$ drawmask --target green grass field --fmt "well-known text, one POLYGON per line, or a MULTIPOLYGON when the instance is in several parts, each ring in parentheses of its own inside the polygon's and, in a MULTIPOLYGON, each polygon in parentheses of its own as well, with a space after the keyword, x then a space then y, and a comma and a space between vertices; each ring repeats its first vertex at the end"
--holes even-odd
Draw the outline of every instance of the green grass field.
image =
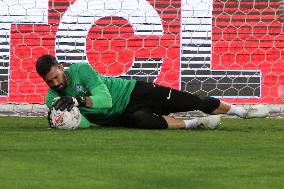
POLYGON ((74 189, 94 189, 103 188, 110 189, 117 188, 130 189, 147 188, 180 189, 184 188, 201 189, 279 189, 284 188, 284 119, 262 119, 246 120, 226 118, 222 120, 224 127, 213 131, 197 130, 193 131, 187 130, 144 130, 113 128, 102 128, 96 127, 84 130, 64 131, 47 129, 47 124, 44 118, 34 118, 0 117, 0 189, 7 189, 37 189, 46 188, 59 189, 63 188, 74 189))

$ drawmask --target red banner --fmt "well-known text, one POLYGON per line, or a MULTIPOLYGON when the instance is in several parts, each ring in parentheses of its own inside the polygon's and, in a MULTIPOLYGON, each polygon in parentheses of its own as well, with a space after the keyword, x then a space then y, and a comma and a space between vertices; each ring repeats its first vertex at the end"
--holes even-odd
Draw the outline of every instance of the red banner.
MULTIPOLYGON (((13 102, 20 103, 44 103, 47 86, 35 71, 35 62, 39 56, 48 53, 56 55, 60 62, 84 61, 89 63, 98 71, 107 76, 120 76, 129 77, 133 76, 168 86, 204 95, 216 96, 232 102, 241 103, 280 103, 277 93, 278 84, 284 84, 283 51, 283 22, 275 20, 275 14, 278 4, 261 1, 232 2, 222 1, 207 2, 212 9, 208 17, 199 20, 201 28, 186 22, 187 15, 193 12, 190 7, 186 10, 186 6, 195 7, 182 1, 152 1, 138 2, 135 13, 123 8, 119 11, 112 12, 114 8, 106 6, 105 11, 94 8, 87 11, 99 11, 91 16, 93 20, 88 24, 87 36, 81 41, 83 35, 74 40, 73 36, 77 36, 78 31, 74 29, 75 25, 71 30, 65 29, 73 23, 74 10, 83 9, 79 1, 59 0, 49 0, 47 6, 47 23, 11 23, 9 42, 9 63, 2 63, 4 76, 0 78, 1 88, 0 102, 5 103, 13 102), (190 42, 195 39, 194 34, 199 32, 198 40, 203 42, 190 42), (204 31, 208 33, 209 37, 203 38, 204 31), (209 25, 212 30, 207 29, 208 21, 212 21, 209 25), (149 11, 144 14, 141 6, 149 11), (85 55, 76 56, 78 52, 85 55), (62 37, 61 32, 67 35, 62 37), (62 50, 61 45, 67 48, 62 50)), ((78 13, 78 23, 85 26, 84 19, 85 13, 78 13)), ((135 1, 126 1, 132 6, 120 5, 127 7, 136 6, 135 1)), ((190 20, 196 20, 199 16, 192 16, 190 20)), ((1 34, 3 39, 8 37, 1 34)))

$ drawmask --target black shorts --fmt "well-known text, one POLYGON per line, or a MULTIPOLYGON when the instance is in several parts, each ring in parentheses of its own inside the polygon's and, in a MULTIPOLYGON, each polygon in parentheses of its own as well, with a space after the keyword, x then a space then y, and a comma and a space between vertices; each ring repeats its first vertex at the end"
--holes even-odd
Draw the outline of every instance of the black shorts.
POLYGON ((120 121, 122 126, 129 127, 139 128, 156 129, 167 128, 168 126, 165 120, 162 116, 177 112, 184 112, 189 111, 198 110, 202 111, 206 113, 210 113, 214 111, 220 104, 220 100, 210 97, 201 98, 199 96, 177 90, 167 87, 161 86, 156 84, 137 81, 136 85, 131 95, 130 101, 122 115, 120 121), (139 118, 137 121, 137 116, 139 118))

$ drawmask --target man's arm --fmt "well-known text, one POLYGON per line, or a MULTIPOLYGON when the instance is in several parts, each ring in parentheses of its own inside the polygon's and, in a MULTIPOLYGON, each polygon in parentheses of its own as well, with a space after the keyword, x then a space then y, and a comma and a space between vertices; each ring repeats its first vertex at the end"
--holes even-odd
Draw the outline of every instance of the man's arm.
POLYGON ((112 98, 110 93, 107 87, 104 82, 100 79, 99 75, 90 65, 86 64, 85 64, 80 67, 79 74, 79 76, 81 81, 85 86, 91 94, 91 96, 87 97, 86 98, 86 105, 87 107, 98 108, 111 108, 112 106, 112 98))
POLYGON ((91 94, 90 96, 76 96, 78 97, 65 96, 59 97, 59 95, 50 89, 47 96, 46 103, 49 108, 53 107, 57 110, 62 110, 67 109, 69 112, 73 107, 74 106, 89 107, 94 108, 111 108, 112 106, 112 98, 107 87, 104 83, 100 78, 98 73, 89 65, 87 64, 83 64, 80 68, 78 72, 81 81, 87 89, 91 94))
POLYGON ((46 104, 49 109, 51 109, 53 105, 54 101, 54 99, 59 98, 57 97, 61 97, 59 95, 50 89, 49 89, 46 96, 46 104))

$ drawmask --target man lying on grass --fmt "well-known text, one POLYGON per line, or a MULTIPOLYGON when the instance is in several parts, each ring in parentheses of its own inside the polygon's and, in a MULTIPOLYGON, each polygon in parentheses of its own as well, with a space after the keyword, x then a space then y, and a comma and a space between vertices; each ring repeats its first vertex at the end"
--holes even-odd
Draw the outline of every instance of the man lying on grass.
POLYGON ((93 69, 89 64, 85 63, 72 64, 68 69, 64 70, 63 66, 59 64, 55 57, 51 55, 43 55, 36 61, 36 69, 39 75, 42 77, 49 87, 46 97, 46 103, 50 111, 48 117, 51 128, 58 128, 71 129, 78 128, 86 128, 90 127, 90 122, 104 126, 117 126, 129 128, 152 129, 186 129, 200 128, 213 129, 219 125, 220 121, 219 114, 225 114, 236 115, 242 118, 267 117, 269 109, 262 105, 255 105, 247 109, 233 105, 212 97, 202 97, 152 83, 148 83, 140 81, 123 79, 114 77, 110 78, 105 77, 93 69), (191 111, 198 110, 211 115, 209 116, 186 120, 175 118, 169 115, 170 113, 191 111), (72 116, 80 119, 77 124, 73 119, 72 116), (63 117, 68 117, 65 123, 63 117), (73 112, 68 116, 68 112, 73 112))

